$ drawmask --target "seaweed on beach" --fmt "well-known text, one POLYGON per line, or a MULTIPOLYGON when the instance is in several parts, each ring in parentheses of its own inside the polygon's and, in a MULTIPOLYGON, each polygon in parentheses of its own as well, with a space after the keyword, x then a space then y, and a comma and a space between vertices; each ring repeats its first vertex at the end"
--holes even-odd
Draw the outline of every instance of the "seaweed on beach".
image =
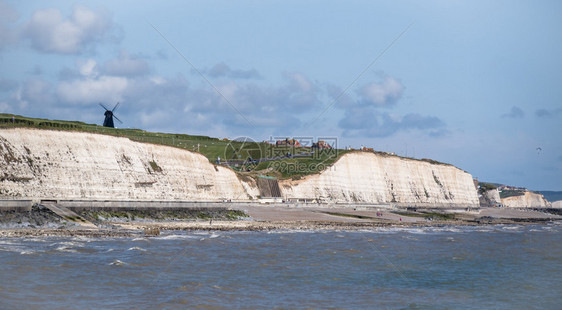
POLYGON ((146 209, 134 209, 112 210, 76 210, 76 213, 90 221, 96 223, 111 221, 123 222, 140 221, 165 221, 186 220, 190 221, 201 220, 235 220, 248 217, 243 211, 235 210, 220 209, 216 210, 212 209, 201 209, 197 210, 191 209, 174 209, 168 210, 146 209))

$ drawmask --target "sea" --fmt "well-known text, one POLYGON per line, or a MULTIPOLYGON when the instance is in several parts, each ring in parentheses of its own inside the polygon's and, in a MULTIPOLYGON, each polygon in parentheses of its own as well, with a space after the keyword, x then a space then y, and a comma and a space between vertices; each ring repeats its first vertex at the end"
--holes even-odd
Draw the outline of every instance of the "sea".
POLYGON ((416 228, 382 228, 360 231, 292 231, 286 230, 263 232, 189 232, 167 231, 156 237, 125 238, 51 237, 0 238, 0 309, 562 309, 562 224, 553 223, 544 225, 451 226, 416 228))

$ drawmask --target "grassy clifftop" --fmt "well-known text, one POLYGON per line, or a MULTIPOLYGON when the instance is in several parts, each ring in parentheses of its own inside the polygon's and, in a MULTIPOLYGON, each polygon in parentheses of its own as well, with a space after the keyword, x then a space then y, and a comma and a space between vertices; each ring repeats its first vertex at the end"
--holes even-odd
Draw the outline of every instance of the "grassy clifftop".
MULTIPOLYGON (((70 131, 85 132, 108 135, 127 138, 133 141, 170 146, 200 153, 206 157, 211 163, 215 163, 220 156, 221 163, 230 167, 234 170, 250 176, 263 175, 273 176, 279 178, 298 178, 308 175, 318 173, 330 166, 344 154, 351 151, 339 149, 327 149, 321 150, 304 147, 285 146, 279 147, 266 142, 240 141, 221 139, 204 136, 181 134, 157 133, 136 129, 109 128, 98 125, 75 121, 52 120, 33 118, 12 114, 0 113, 0 128, 29 128, 70 131)), ((432 164, 449 165, 429 159, 404 158, 406 159, 424 161, 432 164)), ((372 151, 381 156, 399 156, 383 152, 372 151)))
POLYGON ((165 145, 196 151, 199 143, 199 152, 207 157, 211 160, 216 158, 224 153, 224 148, 230 142, 206 136, 199 136, 179 134, 153 133, 138 129, 132 129, 110 128, 94 124, 88 124, 83 122, 73 121, 52 120, 32 118, 16 115, 0 113, 0 128, 13 127, 20 127, 83 132, 87 132, 128 138, 134 141, 165 145))
POLYGON ((317 173, 335 162, 346 151, 340 150, 332 150, 328 152, 317 151, 313 156, 310 148, 296 147, 289 146, 285 147, 276 147, 265 142, 239 141, 202 136, 181 134, 157 133, 136 129, 109 128, 98 125, 75 121, 52 120, 33 118, 12 114, 0 113, 0 128, 29 128, 83 132, 108 135, 127 138, 133 141, 170 146, 200 153, 209 159, 214 164, 220 156, 221 164, 230 166, 234 170, 252 175, 265 174, 285 178, 317 173), (302 155, 306 153, 310 156, 302 155), (291 154, 290 158, 286 154, 291 154))

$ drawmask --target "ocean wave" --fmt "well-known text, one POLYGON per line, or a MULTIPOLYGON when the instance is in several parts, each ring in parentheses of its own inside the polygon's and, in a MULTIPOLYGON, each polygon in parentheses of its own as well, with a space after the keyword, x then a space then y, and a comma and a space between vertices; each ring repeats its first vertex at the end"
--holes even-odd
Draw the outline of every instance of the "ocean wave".
POLYGON ((128 251, 141 251, 146 252, 147 250, 143 248, 139 247, 132 247, 127 250, 128 251))
POLYGON ((321 229, 312 229, 314 228, 306 229, 291 229, 287 228, 285 229, 276 229, 267 231, 266 234, 288 234, 301 233, 299 234, 308 233, 316 233, 314 234, 321 233, 325 233, 329 232, 321 229))
POLYGON ((508 230, 519 230, 523 227, 519 226, 504 226, 500 228, 503 228, 501 229, 508 230))
POLYGON ((153 237, 150 239, 161 240, 178 240, 193 239, 197 239, 201 238, 197 236, 178 234, 170 234, 172 235, 168 235, 153 237))
POLYGON ((59 246, 61 247, 57 247, 56 250, 62 252, 76 253, 79 252, 75 249, 71 247, 63 246, 59 246))
POLYGON ((51 243, 50 246, 66 246, 70 247, 83 246, 83 244, 79 242, 69 241, 63 241, 59 242, 51 243))
POLYGON ((428 234, 429 232, 427 228, 404 228, 400 231, 412 234, 428 234))
POLYGON ((108 264, 110 265, 119 266, 127 265, 129 264, 120 260, 117 259, 112 262, 108 264))
POLYGON ((0 251, 16 253, 23 254, 21 255, 28 254, 33 254, 34 251, 24 246, 18 245, 9 245, 7 246, 0 246, 0 251))

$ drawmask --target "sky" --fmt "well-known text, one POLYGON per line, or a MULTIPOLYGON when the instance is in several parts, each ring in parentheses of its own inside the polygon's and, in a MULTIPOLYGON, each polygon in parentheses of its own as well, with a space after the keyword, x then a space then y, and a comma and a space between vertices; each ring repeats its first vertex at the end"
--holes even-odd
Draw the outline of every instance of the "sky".
POLYGON ((0 112, 50 119, 73 120, 101 124, 104 117, 99 102, 110 108, 121 102, 115 114, 124 122, 116 127, 227 138, 247 137, 259 141, 281 137, 337 140, 338 148, 363 146, 416 158, 429 158, 457 166, 482 181, 502 183, 537 190, 562 190, 562 1, 235 1, 0 1, 0 112))

